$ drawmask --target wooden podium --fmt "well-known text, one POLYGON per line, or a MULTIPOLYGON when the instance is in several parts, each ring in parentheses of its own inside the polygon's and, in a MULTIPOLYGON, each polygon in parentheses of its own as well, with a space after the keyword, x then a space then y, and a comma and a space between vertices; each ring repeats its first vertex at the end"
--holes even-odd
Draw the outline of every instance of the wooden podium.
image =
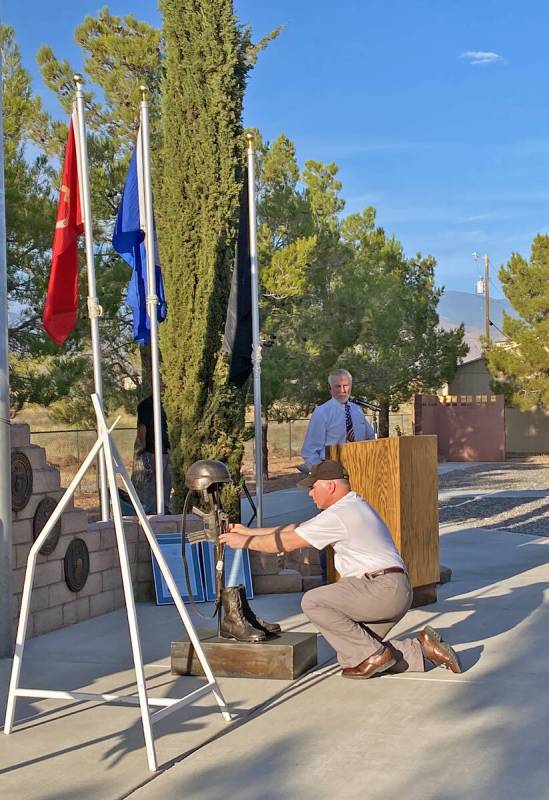
MULTIPOLYGON (((437 436, 404 436, 330 446, 326 456, 343 464, 349 473, 352 490, 362 496, 383 518, 407 567, 414 591, 414 606, 425 605, 437 600, 437 586, 440 576, 438 502, 437 436)), ((339 577, 334 569, 332 548, 328 548, 328 578, 331 582, 339 577)))

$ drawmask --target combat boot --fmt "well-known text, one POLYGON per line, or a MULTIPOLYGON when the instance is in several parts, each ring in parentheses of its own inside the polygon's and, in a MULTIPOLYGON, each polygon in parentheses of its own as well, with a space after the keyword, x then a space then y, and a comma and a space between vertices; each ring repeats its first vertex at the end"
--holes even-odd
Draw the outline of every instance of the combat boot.
POLYGON ((230 587, 223 589, 222 600, 223 616, 220 627, 220 636, 224 638, 230 638, 242 642, 258 643, 266 640, 266 633, 262 630, 255 628, 244 616, 240 592, 238 587, 230 587))
POLYGON ((240 593, 240 597, 243 613, 247 621, 255 628, 264 631, 267 636, 273 636, 281 633, 281 626, 276 623, 270 623, 257 616, 249 604, 246 595, 246 591, 244 585, 239 585, 238 589, 240 593))

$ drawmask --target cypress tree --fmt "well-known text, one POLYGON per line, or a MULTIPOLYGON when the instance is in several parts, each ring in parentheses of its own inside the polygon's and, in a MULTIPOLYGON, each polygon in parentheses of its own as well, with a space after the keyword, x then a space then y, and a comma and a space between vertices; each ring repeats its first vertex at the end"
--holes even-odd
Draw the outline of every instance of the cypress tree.
POLYGON ((228 365, 221 349, 234 257, 240 187, 243 176, 244 156, 241 118, 246 76, 258 49, 250 46, 249 31, 238 26, 231 0, 162 0, 166 67, 163 100, 163 125, 162 182, 159 209, 159 237, 169 313, 160 330, 166 409, 170 425, 176 506, 180 508, 184 490, 184 474, 189 465, 200 458, 218 458, 226 463, 237 486, 225 495, 226 505, 236 512, 242 454, 246 388, 237 389, 227 384, 228 365))

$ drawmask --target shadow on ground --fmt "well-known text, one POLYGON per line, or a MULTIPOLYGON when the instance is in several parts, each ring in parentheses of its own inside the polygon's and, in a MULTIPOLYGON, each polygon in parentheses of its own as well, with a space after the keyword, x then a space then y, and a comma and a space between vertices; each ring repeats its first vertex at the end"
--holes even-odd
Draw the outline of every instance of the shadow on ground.
MULTIPOLYGON (((453 568, 453 581, 440 587, 438 603, 411 612, 398 632, 405 637, 429 622, 462 652, 466 672, 458 677, 438 669, 424 675, 385 676, 368 682, 341 681, 332 667, 274 693, 250 714, 239 700, 234 703, 242 717, 234 728, 204 732, 198 746, 166 764, 175 766, 134 792, 136 800, 186 796, 203 800, 233 795, 242 800, 286 798, 367 798, 373 800, 480 800, 549 799, 549 776, 546 753, 546 732, 549 728, 547 664, 549 657, 548 539, 490 532, 480 536, 473 530, 458 530, 442 535, 442 561, 453 568)), ((104 741, 101 769, 112 770, 128 752, 143 746, 139 721, 116 733, 74 746, 80 759, 93 741, 104 741)), ((210 701, 206 707, 190 708, 157 726, 159 750, 164 737, 205 724, 205 717, 218 712, 210 701)), ((166 631, 155 632, 148 646, 148 661, 165 638, 166 631)), ((43 793, 40 800, 94 796, 88 789, 82 794, 43 793)), ((38 770, 56 755, 56 742, 51 743, 52 752, 35 761, 38 770)), ((160 670, 152 682, 171 684, 172 679, 160 670)), ((26 724, 47 730, 46 720, 39 717, 26 724)), ((78 707, 62 708, 63 714, 78 716, 78 707)), ((140 785, 137 774, 127 792, 140 785)), ((119 795, 95 793, 106 800, 119 795)), ((108 662, 98 671, 109 675, 108 662)), ((176 681, 169 693, 180 694, 176 681)))
POLYGON ((549 535, 549 500, 541 498, 508 498, 487 497, 481 498, 473 496, 467 497, 461 496, 442 500, 439 505, 439 518, 441 524, 466 524, 473 525, 478 529, 491 529, 506 530, 513 533, 523 533, 531 535, 545 536, 549 535))

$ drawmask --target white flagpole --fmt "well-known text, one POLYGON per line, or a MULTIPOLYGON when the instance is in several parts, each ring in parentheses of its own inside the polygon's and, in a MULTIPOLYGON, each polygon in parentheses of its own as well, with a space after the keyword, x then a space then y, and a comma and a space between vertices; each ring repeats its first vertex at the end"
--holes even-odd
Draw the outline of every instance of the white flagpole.
POLYGON ((138 136, 137 162, 138 170, 138 184, 143 187, 145 210, 145 244, 147 264, 147 283, 148 287, 147 308, 149 316, 152 372, 155 472, 156 484, 157 514, 164 514, 163 456, 161 414, 159 349, 158 344, 158 327, 157 310, 159 302, 156 284, 156 250, 155 245, 150 156, 150 141, 148 107, 146 96, 147 90, 145 86, 141 86, 142 98, 140 113, 140 136, 138 136))
MULTIPOLYGON (((82 209, 83 215, 88 284, 88 295, 87 302, 91 331, 94 383, 95 391, 103 410, 103 387, 102 382, 100 341, 98 319, 102 314, 102 308, 97 302, 93 245, 93 233, 89 181, 87 145, 84 109, 84 101, 82 89, 82 76, 76 74, 74 78, 76 85, 76 112, 75 116, 76 128, 75 135, 82 209)), ((99 457, 99 474, 101 509, 101 516, 103 521, 108 520, 110 516, 107 476, 103 451, 99 457)))
POLYGON ((4 166, 2 54, 0 50, 0 468, 3 478, 0 484, 0 610, 0 657, 10 656, 13 652, 12 613, 12 518, 11 495, 11 465, 9 371, 7 281, 4 166))
POLYGON ((247 134, 248 146, 247 154, 248 162, 248 196, 250 248, 253 346, 252 351, 254 400, 255 458, 256 505, 257 511, 257 527, 262 527, 263 523, 263 449, 261 403, 261 353, 259 315, 259 291, 257 249, 255 175, 255 166, 253 142, 252 134, 247 134))

